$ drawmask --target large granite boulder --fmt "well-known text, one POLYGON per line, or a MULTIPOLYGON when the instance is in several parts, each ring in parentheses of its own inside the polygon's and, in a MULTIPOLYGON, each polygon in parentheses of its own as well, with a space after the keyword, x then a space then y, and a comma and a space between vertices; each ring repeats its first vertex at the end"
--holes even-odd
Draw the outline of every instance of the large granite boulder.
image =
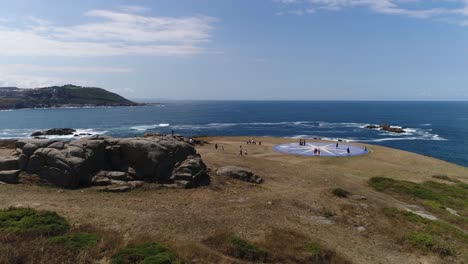
POLYGON ((201 159, 200 155, 191 155, 185 160, 179 164, 178 163, 173 171, 170 179, 179 187, 184 188, 191 188, 208 185, 210 184, 210 179, 207 167, 201 159))
POLYGON ((199 156, 194 156, 196 152, 193 146, 177 138, 166 136, 160 136, 122 139, 102 136, 96 136, 88 138, 68 141, 38 139, 23 139, 18 141, 16 146, 20 153, 14 167, 8 162, 0 163, 0 167, 4 164, 5 169, 0 170, 21 169, 25 170, 29 173, 38 175, 42 180, 61 187, 70 188, 94 184, 99 185, 106 185, 112 181, 143 181, 173 184, 181 179, 172 175, 179 175, 183 168, 192 176, 185 186, 199 186, 201 182, 206 182, 206 167, 199 156))
POLYGON ((0 171, 0 182, 8 183, 9 184, 13 184, 18 183, 18 177, 20 173, 20 170, 3 170, 5 171, 0 171))
POLYGON ((19 165, 18 158, 12 157, 11 158, 1 159, 0 160, 0 171, 7 170, 15 170, 19 169, 19 165))
POLYGON ((263 179, 255 174, 254 172, 248 169, 240 167, 234 166, 226 166, 218 169, 216 173, 221 176, 229 177, 232 178, 237 179, 248 182, 255 183, 259 184, 263 182, 263 179))

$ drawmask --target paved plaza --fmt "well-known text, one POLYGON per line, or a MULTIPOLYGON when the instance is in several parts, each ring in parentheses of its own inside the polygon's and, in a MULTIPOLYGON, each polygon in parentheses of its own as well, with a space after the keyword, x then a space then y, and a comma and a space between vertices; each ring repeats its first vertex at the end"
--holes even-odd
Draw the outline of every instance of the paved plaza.
POLYGON ((312 142, 302 146, 297 143, 291 143, 275 145, 273 148, 275 151, 293 155, 312 156, 316 156, 315 150, 320 150, 320 156, 329 157, 336 157, 357 156, 362 155, 367 153, 366 149, 362 147, 357 146, 343 142, 338 142, 338 147, 336 146, 337 142, 312 142), (348 147, 349 149, 349 154, 348 151, 348 147))

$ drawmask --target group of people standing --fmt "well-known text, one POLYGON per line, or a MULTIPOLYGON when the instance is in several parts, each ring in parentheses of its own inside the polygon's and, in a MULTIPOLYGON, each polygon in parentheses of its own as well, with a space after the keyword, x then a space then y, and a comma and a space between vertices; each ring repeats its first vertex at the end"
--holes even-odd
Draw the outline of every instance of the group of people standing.
POLYGON ((314 151, 314 155, 316 156, 320 156, 321 155, 321 151, 320 148, 315 148, 314 151))
MULTIPOLYGON (((218 149, 218 145, 216 142, 215 147, 215 149, 218 149)), ((222 144, 221 147, 222 151, 224 151, 224 147, 222 144)))
POLYGON ((304 139, 300 139, 299 141, 299 145, 302 146, 306 146, 306 140, 304 139))
MULTIPOLYGON (((250 139, 245 143, 247 144, 251 144, 256 145, 257 143, 258 142, 254 139, 250 139)), ((259 140, 258 145, 262 145, 262 142, 260 141, 259 140)))

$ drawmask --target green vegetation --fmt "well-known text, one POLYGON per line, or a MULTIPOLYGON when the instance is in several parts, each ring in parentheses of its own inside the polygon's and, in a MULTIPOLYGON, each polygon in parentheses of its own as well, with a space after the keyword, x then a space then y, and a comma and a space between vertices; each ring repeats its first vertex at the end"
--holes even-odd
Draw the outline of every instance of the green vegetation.
POLYGON ((234 250, 233 255, 241 259, 252 261, 260 261, 264 262, 267 261, 269 254, 270 253, 260 247, 240 238, 236 237, 232 237, 230 238, 230 242, 232 245, 234 250))
POLYGON ((54 107, 66 105, 92 105, 98 106, 137 105, 139 104, 126 99, 119 95, 100 88, 88 87, 83 87, 71 85, 66 85, 62 86, 56 86, 37 89, 18 89, 8 90, 0 89, 0 109, 47 107, 54 107))
POLYGON ((97 244, 99 239, 96 235, 88 233, 72 233, 66 235, 55 237, 49 239, 50 243, 60 245, 66 247, 70 249, 78 250, 80 251, 89 249, 93 247, 97 244))
POLYGON ((178 263, 176 254, 171 250, 164 246, 158 243, 146 243, 137 245, 129 246, 120 250, 112 256, 112 264, 130 264, 134 263, 145 264, 174 264, 178 263))
POLYGON ((468 259, 468 234, 463 231, 468 225, 468 185, 460 182, 456 182, 452 179, 445 176, 434 176, 434 178, 448 180, 452 184, 447 184, 431 181, 421 183, 417 183, 406 181, 402 181, 381 177, 374 177, 369 180, 369 185, 379 191, 387 192, 393 194, 407 196, 418 201, 432 212, 444 219, 435 221, 424 218, 411 212, 401 211, 394 209, 386 209, 384 214, 400 222, 396 224, 401 228, 403 239, 411 246, 436 253, 442 256, 454 256, 460 254, 468 259), (456 209, 458 214, 454 214, 452 209, 456 209))
POLYGON ((461 183, 449 185, 431 181, 421 183, 417 183, 406 181, 400 181, 383 177, 374 177, 369 180, 370 186, 379 191, 395 192, 394 193, 410 195, 417 198, 434 202, 433 205, 437 204, 441 207, 445 207, 454 208, 460 210, 466 210, 468 207, 468 185, 461 183))
POLYGON ((407 225, 400 223, 399 225, 402 229, 406 229, 404 239, 411 245, 424 250, 428 250, 443 256, 452 255, 456 255, 458 251, 460 251, 465 254, 468 252, 462 252, 468 248, 468 235, 462 230, 450 224, 443 221, 437 220, 436 221, 427 219, 413 213, 392 208, 388 208, 383 211, 386 215, 398 221, 405 222, 407 225))
POLYGON ((336 196, 342 198, 347 198, 350 193, 347 191, 341 188, 336 188, 334 189, 333 189, 332 193, 336 196))
POLYGON ((443 180, 450 182, 456 183, 460 183, 460 181, 456 179, 449 177, 445 175, 433 175, 435 176, 431 176, 436 179, 443 180))
POLYGON ((0 229, 1 231, 17 233, 25 233, 37 235, 43 235, 50 236, 64 234, 69 230, 69 225, 66 219, 58 215, 57 213, 48 211, 38 211, 28 208, 11 208, 4 210, 0 210, 0 229))
POLYGON ((312 255, 317 256, 321 254, 322 252, 322 246, 318 243, 314 242, 311 242, 306 244, 305 249, 308 253, 311 253, 312 255))
POLYGON ((433 237, 427 234, 423 233, 415 232, 411 232, 413 233, 408 234, 407 239, 412 245, 425 249, 432 249, 432 248, 434 245, 433 237))

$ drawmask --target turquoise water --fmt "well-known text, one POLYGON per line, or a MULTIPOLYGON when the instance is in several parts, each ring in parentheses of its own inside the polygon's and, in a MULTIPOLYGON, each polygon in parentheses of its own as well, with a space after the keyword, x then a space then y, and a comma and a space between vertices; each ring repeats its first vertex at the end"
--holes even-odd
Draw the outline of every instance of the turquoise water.
POLYGON ((118 137, 128 137, 150 132, 169 133, 173 130, 180 135, 239 135, 293 137, 318 137, 328 139, 340 139, 371 143, 406 150, 468 166, 468 102, 381 102, 297 101, 291 102, 273 101, 269 102, 245 101, 168 101, 159 106, 96 108, 28 109, 8 111, 0 111, 0 138, 14 138, 25 137, 37 130, 60 127, 68 127, 92 134, 105 134, 118 137), (379 124, 386 123, 406 128, 407 134, 397 134, 363 128, 368 124, 379 124))

